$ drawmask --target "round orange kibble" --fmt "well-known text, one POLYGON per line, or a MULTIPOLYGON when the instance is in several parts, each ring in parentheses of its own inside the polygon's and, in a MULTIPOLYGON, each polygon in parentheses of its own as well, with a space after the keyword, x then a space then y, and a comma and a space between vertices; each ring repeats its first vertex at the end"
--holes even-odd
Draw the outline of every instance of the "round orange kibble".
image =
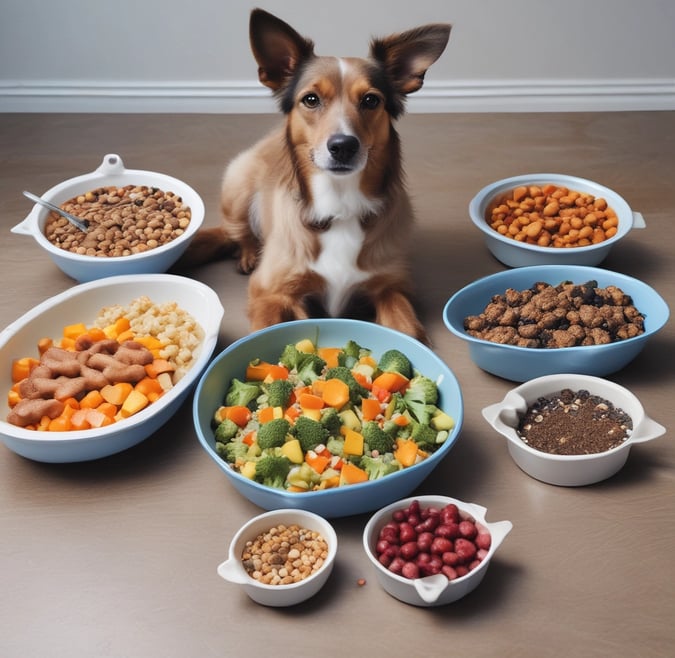
POLYGON ((560 247, 579 247, 597 244, 614 236, 618 230, 618 218, 605 199, 552 184, 520 186, 494 200, 487 212, 486 219, 491 228, 508 238, 541 246, 560 247))

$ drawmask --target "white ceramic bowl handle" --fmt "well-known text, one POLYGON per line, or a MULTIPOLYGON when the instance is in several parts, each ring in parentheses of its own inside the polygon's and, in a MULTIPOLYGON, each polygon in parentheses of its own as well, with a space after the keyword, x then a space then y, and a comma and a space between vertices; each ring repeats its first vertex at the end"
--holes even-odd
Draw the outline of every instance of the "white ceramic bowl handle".
POLYGON ((117 174, 123 173, 125 170, 124 164, 121 157, 116 154, 106 154, 103 159, 101 165, 97 168, 96 172, 104 175, 117 174))

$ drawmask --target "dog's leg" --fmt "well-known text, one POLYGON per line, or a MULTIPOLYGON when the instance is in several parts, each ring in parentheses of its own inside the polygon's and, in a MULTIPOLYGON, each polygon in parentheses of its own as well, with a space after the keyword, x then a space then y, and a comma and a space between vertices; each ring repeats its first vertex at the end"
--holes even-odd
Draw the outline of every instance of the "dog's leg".
POLYGON ((372 301, 375 312, 375 322, 382 325, 402 332, 414 337, 424 343, 429 345, 429 339, 426 331, 420 321, 402 283, 386 276, 374 276, 363 287, 372 301))
POLYGON ((251 330, 255 331, 277 323, 300 319, 306 319, 310 316, 306 306, 305 301, 310 295, 320 295, 323 290, 324 284, 323 278, 316 274, 311 272, 289 278, 277 278, 271 286, 262 285, 257 270, 250 279, 248 297, 248 314, 251 330))

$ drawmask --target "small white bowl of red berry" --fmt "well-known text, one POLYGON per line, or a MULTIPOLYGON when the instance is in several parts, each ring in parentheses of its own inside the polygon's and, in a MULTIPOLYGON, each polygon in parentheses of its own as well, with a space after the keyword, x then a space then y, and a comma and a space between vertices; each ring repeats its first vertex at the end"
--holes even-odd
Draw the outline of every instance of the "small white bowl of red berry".
POLYGON ((400 500, 381 509, 372 516, 364 529, 363 540, 364 549, 375 570, 378 581, 387 593, 407 604, 423 607, 439 606, 455 602, 470 593, 480 584, 497 549, 512 529, 511 521, 487 522, 485 518, 487 511, 484 507, 445 496, 421 495, 400 500))
POLYGON ((634 444, 648 441, 664 435, 667 429, 648 416, 638 398, 624 387, 604 378, 578 374, 555 374, 532 379, 507 392, 502 401, 489 405, 482 410, 482 415, 494 430, 506 438, 509 453, 517 465, 530 476, 546 483, 561 486, 582 486, 594 484, 615 475, 624 465, 634 444))

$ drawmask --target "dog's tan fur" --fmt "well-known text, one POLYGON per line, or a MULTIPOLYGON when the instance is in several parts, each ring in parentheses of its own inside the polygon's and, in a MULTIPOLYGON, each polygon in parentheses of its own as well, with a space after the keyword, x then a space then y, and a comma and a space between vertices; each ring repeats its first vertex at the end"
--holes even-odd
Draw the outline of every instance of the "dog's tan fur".
POLYGON ((260 81, 274 91, 287 118, 284 124, 232 161, 225 172, 222 190, 223 226, 198 232, 185 259, 193 263, 206 262, 221 253, 237 249, 239 270, 250 274, 248 312, 253 331, 278 322, 309 317, 312 310, 309 300, 319 302, 332 315, 342 314, 354 297, 368 301, 374 310, 375 321, 426 341, 426 334, 411 304, 407 260, 413 213, 403 182, 399 138, 392 123, 403 111, 404 96, 421 88, 425 71, 440 55, 448 41, 450 25, 433 24, 371 42, 370 59, 317 57, 312 42, 302 37, 287 24, 259 9, 251 13, 250 33, 252 49, 258 63, 260 81))

